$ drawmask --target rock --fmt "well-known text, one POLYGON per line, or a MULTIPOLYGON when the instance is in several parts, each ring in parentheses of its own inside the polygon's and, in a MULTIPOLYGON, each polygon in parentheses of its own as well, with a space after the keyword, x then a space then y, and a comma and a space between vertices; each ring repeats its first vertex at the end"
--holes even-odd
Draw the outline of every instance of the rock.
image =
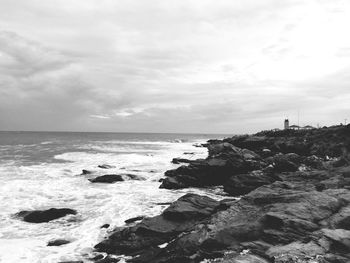
POLYGON ((274 263, 297 262, 307 262, 308 259, 312 258, 316 258, 316 256, 325 254, 326 250, 324 248, 312 241, 307 243, 303 243, 298 241, 282 246, 276 246, 269 249, 266 253, 269 257, 274 258, 274 263))
POLYGON ((196 160, 192 160, 181 158, 173 158, 172 161, 173 164, 188 163, 192 163, 198 161, 196 160))
POLYGON ((294 172, 298 170, 300 163, 300 156, 296 154, 292 153, 288 154, 279 154, 274 156, 273 158, 274 168, 276 172, 294 172))
POLYGON ((57 262, 60 263, 85 263, 82 261, 60 261, 62 262, 57 262))
POLYGON ((81 175, 87 175, 95 173, 93 172, 95 171, 87 170, 83 169, 81 175))
POLYGON ((250 171, 261 169, 266 164, 261 161, 258 155, 248 150, 239 148, 227 143, 221 143, 208 146, 209 148, 209 157, 204 160, 200 159, 192 162, 187 166, 181 166, 176 169, 167 171, 165 174, 166 178, 162 182, 160 188, 172 189, 176 189, 188 187, 198 187, 222 185, 231 176, 235 174, 246 173, 250 171))
POLYGON ((220 204, 219 202, 205 196, 201 196, 193 194, 187 194, 176 201, 160 215, 152 218, 144 218, 141 222, 134 226, 127 228, 120 228, 113 232, 109 238, 96 245, 95 247, 97 251, 110 253, 130 255, 136 253, 142 254, 144 258, 149 258, 149 253, 153 254, 154 251, 159 249, 158 245, 168 242, 174 238, 175 236, 184 231, 189 231, 199 221, 209 216, 216 211, 220 204))
POLYGON ((105 164, 101 164, 103 165, 98 165, 99 168, 106 169, 111 169, 116 168, 116 166, 105 164))
POLYGON ((112 183, 117 182, 124 181, 122 175, 118 174, 107 174, 105 175, 99 176, 92 179, 87 179, 91 182, 94 183, 112 183))
POLYGON ((110 226, 110 224, 105 224, 100 227, 101 229, 104 228, 109 228, 110 226))
POLYGON ((72 241, 70 241, 63 239, 54 239, 56 240, 49 241, 47 245, 48 246, 59 246, 67 244, 71 242, 72 241))
POLYGON ((336 158, 349 159, 350 143, 350 124, 349 126, 297 131, 290 130, 261 132, 253 136, 236 136, 222 140, 211 140, 206 144, 209 154, 208 158, 194 161, 188 164, 166 172, 161 187, 171 189, 191 187, 223 186, 226 191, 233 195, 243 195, 240 199, 216 201, 209 198, 195 195, 187 195, 174 202, 160 215, 144 219, 140 222, 127 227, 115 229, 107 239, 96 245, 96 250, 112 254, 131 256, 126 262, 143 263, 187 262, 196 263, 207 259, 220 258, 212 262, 251 262, 264 263, 268 262, 283 263, 299 262, 338 263, 350 262, 349 234, 350 230, 350 167, 345 163, 340 166, 334 166, 332 161, 336 158))
POLYGON ((77 211, 72 209, 64 208, 58 208, 60 209, 54 208, 50 208, 52 209, 44 210, 24 211, 22 211, 16 214, 17 216, 22 218, 24 221, 34 223, 39 223, 48 222, 52 220, 60 218, 70 214, 74 215, 77 214, 77 211))
POLYGON ((350 232, 349 230, 341 229, 322 229, 324 236, 331 240, 337 248, 337 250, 341 250, 345 251, 350 252, 350 232))
POLYGON ((105 174, 107 175, 98 176, 92 179, 88 179, 90 182, 95 183, 111 183, 123 181, 128 180, 145 180, 144 178, 137 175, 131 174, 105 174))
POLYGON ((224 191, 233 196, 238 196, 246 194, 263 185, 266 185, 271 183, 275 181, 277 179, 274 176, 267 174, 260 170, 256 171, 253 171, 247 174, 243 174, 235 175, 231 176, 224 184, 224 191))
POLYGON ((270 262, 258 256, 250 254, 243 254, 241 255, 236 253, 232 253, 225 256, 224 258, 215 260, 215 263, 268 263, 270 262))
POLYGON ((111 257, 112 256, 105 256, 107 257, 97 260, 93 261, 96 263, 115 263, 120 262, 120 259, 111 257))
POLYGON ((154 204, 158 205, 170 205, 173 203, 171 202, 161 202, 157 203, 154 204))
POLYGON ((139 216, 135 217, 128 219, 124 221, 126 224, 132 223, 138 221, 139 221, 145 218, 145 216, 139 216))
POLYGON ((215 212, 215 208, 216 210, 219 206, 221 204, 217 201, 205 196, 201 196, 194 194, 186 194, 173 203, 167 208, 164 210, 162 214, 164 218, 170 220, 175 221, 188 220, 199 219, 207 217, 215 212))

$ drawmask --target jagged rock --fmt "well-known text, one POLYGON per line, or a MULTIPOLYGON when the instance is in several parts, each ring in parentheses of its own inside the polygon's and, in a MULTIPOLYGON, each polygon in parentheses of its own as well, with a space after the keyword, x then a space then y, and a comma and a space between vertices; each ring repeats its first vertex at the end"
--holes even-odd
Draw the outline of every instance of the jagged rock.
POLYGON ((95 246, 95 247, 99 252, 103 252, 119 254, 125 254, 130 255, 134 253, 139 253, 144 255, 150 252, 149 248, 158 249, 158 245, 168 242, 181 232, 188 231, 193 228, 193 226, 201 220, 213 214, 220 205, 220 202, 214 200, 208 197, 191 194, 187 194, 176 201, 164 211, 161 215, 150 218, 146 218, 136 225, 128 228, 122 228, 118 229, 107 239, 95 246))
POLYGON ((105 175, 99 176, 92 179, 87 179, 91 182, 94 183, 112 183, 117 182, 124 181, 122 175, 118 174, 107 174, 105 175))
POLYGON ((111 169, 116 168, 116 166, 105 164, 101 164, 103 165, 98 165, 99 168, 106 169, 111 169))
POLYGON ((257 171, 253 171, 247 174, 243 174, 235 175, 231 176, 224 184, 224 191, 228 193, 233 196, 238 196, 246 194, 263 185, 269 184, 277 180, 276 176, 272 176, 271 174, 265 174, 263 171, 259 170, 257 171))
POLYGON ((81 175, 87 175, 95 173, 94 172, 94 171, 83 169, 81 175))
POLYGON ((176 189, 193 186, 197 187, 206 186, 222 185, 228 178, 234 174, 244 173, 262 168, 265 164, 261 162, 260 157, 256 154, 248 150, 238 148, 228 143, 221 143, 221 144, 210 145, 209 152, 210 154, 208 158, 204 160, 197 160, 192 162, 187 166, 181 166, 174 170, 170 170, 165 173, 166 178, 162 182, 160 188, 176 189))
POLYGON ((39 223, 48 222, 52 220, 60 218, 70 214, 74 215, 77 214, 77 211, 72 209, 64 208, 58 208, 60 209, 54 208, 50 208, 52 209, 44 210, 24 211, 22 211, 16 214, 17 216, 22 218, 24 221, 34 223, 39 223))
POLYGON ((266 253, 269 257, 274 258, 274 262, 277 263, 298 262, 298 260, 302 262, 307 262, 311 258, 315 258, 319 255, 323 255, 326 253, 326 249, 312 241, 307 243, 303 243, 298 241, 283 246, 276 246, 269 249, 266 253))
POLYGON ((198 162, 198 160, 191 160, 183 158, 173 158, 172 161, 173 164, 188 163, 198 162))
POLYGON ((107 175, 98 176, 94 178, 88 180, 93 183, 111 183, 123 181, 128 180, 145 180, 144 178, 137 175, 131 174, 105 174, 107 175))
POLYGON ((125 254, 133 257, 127 262, 147 263, 184 262, 197 263, 207 258, 221 258, 221 262, 265 262, 286 263, 297 262, 340 263, 350 262, 349 244, 350 222, 350 167, 344 166, 336 167, 332 166, 332 159, 342 157, 347 160, 350 147, 350 125, 342 127, 335 127, 305 131, 295 131, 289 130, 274 132, 264 132, 251 136, 237 136, 223 140, 209 141, 206 146, 209 152, 208 158, 191 162, 188 166, 183 166, 166 172, 166 177, 162 182, 163 188, 182 188, 191 186, 202 187, 217 185, 223 185, 225 190, 234 195, 247 194, 238 200, 210 201, 193 196, 188 196, 175 202, 159 216, 144 219, 132 226, 116 229, 111 236, 96 246, 98 251, 116 254, 125 254), (233 254, 227 256, 228 251, 233 254), (263 149, 269 149, 268 153, 263 149))
POLYGON ((322 229, 322 231, 325 237, 326 237, 332 241, 337 250, 342 250, 346 251, 350 253, 350 232, 349 230, 341 229, 322 229))
POLYGON ((124 221, 126 224, 132 223, 138 221, 139 221, 145 218, 145 216, 139 216, 135 217, 128 219, 124 221))
POLYGON ((267 260, 255 255, 249 254, 243 254, 241 255, 236 253, 234 254, 230 254, 221 259, 218 259, 214 262, 217 263, 270 263, 267 260))
POLYGON ((63 239, 54 239, 56 240, 52 240, 48 242, 47 246, 59 246, 67 244, 71 242, 72 241, 70 241, 63 239))

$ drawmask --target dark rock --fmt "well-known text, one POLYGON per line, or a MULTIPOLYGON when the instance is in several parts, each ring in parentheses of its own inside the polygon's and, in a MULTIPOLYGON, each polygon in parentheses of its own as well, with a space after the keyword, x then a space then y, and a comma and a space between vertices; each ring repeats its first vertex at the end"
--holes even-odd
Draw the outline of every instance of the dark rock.
POLYGON ((156 205, 170 205, 173 203, 171 202, 158 202, 160 203, 156 203, 156 205))
POLYGON ((221 143, 208 146, 209 148, 209 157, 204 160, 200 159, 192 162, 187 166, 181 166, 174 170, 170 170, 165 173, 166 178, 162 182, 160 188, 177 189, 192 186, 197 187, 221 185, 231 176, 235 174, 245 173, 251 171, 260 169, 266 164, 261 162, 260 157, 255 153, 245 149, 241 149, 228 143, 221 143))
POLYGON ((188 231, 193 228, 193 226, 201 220, 209 216, 215 212, 220 203, 210 198, 193 194, 187 194, 176 201, 159 216, 143 219, 141 223, 131 227, 118 229, 107 239, 95 246, 97 251, 110 253, 132 255, 135 253, 143 254, 143 258, 147 254, 155 251, 154 249, 159 250, 158 245, 168 242, 180 233, 184 231, 188 231))
POLYGON ((340 250, 350 252, 350 232, 349 230, 339 229, 322 229, 324 236, 331 240, 336 250, 340 250))
POLYGON ((229 178, 224 184, 224 191, 228 193, 233 196, 238 196, 246 194, 261 186, 269 184, 275 181, 276 181, 277 178, 269 174, 266 174, 262 171, 252 171, 251 173, 245 174, 234 175, 229 178))
POLYGON ((50 241, 49 241, 47 245, 48 246, 59 246, 67 244, 71 242, 72 241, 70 241, 63 239, 58 239, 50 241))
POLYGON ((144 178, 137 175, 131 174, 106 174, 108 175, 104 175, 96 177, 92 179, 87 179, 91 182, 94 183, 111 183, 123 181, 128 180, 145 180, 144 178))
POLYGON ((273 157, 274 167, 275 171, 278 172, 294 172, 298 170, 300 163, 300 156, 296 154, 292 153, 288 153, 290 154, 279 154, 273 157))
POLYGON ((124 181, 122 175, 118 174, 109 174, 100 176, 97 177, 92 179, 88 179, 90 182, 95 183, 112 183, 117 182, 124 181))
POLYGON ((116 166, 105 164, 101 164, 103 165, 98 165, 99 168, 105 169, 109 169, 116 168, 116 166))
POLYGON ((128 219, 124 221, 126 224, 132 223, 138 221, 139 221, 145 218, 145 216, 139 216, 135 217, 128 219))
POLYGON ((104 228, 109 228, 110 226, 110 224, 105 224, 100 227, 101 229, 104 228))
POLYGON ((81 175, 87 175, 92 174, 95 172, 93 171, 83 169, 81 175))
POLYGON ((196 161, 198 160, 192 160, 181 158, 173 158, 172 161, 173 164, 188 163, 198 162, 196 161))
POLYGON ((60 261, 62 262, 57 262, 60 263, 85 263, 82 261, 60 261))
POLYGON ((120 259, 111 257, 112 256, 105 256, 107 257, 97 260, 95 260, 95 263, 116 263, 120 262, 120 259))
POLYGON ((16 214, 19 218, 20 216, 24 221, 34 223, 39 223, 48 222, 52 220, 60 218, 70 214, 74 215, 78 212, 72 209, 64 208, 55 209, 57 208, 50 208, 52 209, 44 210, 24 211, 22 211, 16 214))

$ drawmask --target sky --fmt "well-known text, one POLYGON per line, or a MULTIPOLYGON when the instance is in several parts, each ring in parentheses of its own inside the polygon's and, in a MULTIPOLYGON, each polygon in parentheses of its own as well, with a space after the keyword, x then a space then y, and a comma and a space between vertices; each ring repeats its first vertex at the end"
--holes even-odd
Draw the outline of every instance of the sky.
POLYGON ((215 133, 249 133, 272 128, 282 128, 284 119, 289 118, 291 124, 298 123, 298 111, 300 125, 329 125, 350 122, 350 1, 344 0, 170 0, 0 0, 0 130, 64 131, 150 132, 215 133))

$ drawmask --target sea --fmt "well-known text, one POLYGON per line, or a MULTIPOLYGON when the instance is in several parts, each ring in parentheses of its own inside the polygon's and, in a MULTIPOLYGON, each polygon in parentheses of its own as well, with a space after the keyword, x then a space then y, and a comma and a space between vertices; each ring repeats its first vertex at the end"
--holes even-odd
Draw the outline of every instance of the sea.
POLYGON ((203 134, 165 134, 143 133, 92 133, 70 132, 0 132, 0 262, 9 263, 56 263, 62 261, 81 260, 88 263, 90 258, 96 256, 93 247, 110 233, 111 229, 125 225, 124 220, 138 216, 155 216, 168 206, 159 204, 170 202, 189 192, 206 195, 216 199, 223 198, 221 188, 198 189, 194 188, 176 190, 159 189, 160 181, 166 170, 173 169, 180 165, 171 163, 172 158, 177 157, 195 159, 207 157, 207 148, 198 146, 210 139, 227 137, 223 135, 203 134), (71 215, 45 223, 30 223, 22 221, 16 215, 19 211, 48 209, 53 207, 58 208, 70 208, 78 211, 77 215, 71 215), (88 179, 101 174, 132 174, 144 180, 129 180, 111 184, 91 183, 88 179), (47 246, 48 242, 55 239, 65 239, 72 242, 61 246, 47 246), (104 164, 115 166, 109 170, 97 167, 104 164), (82 169, 93 171, 93 174, 83 175, 82 169), (109 223, 109 229, 100 227, 109 223))

